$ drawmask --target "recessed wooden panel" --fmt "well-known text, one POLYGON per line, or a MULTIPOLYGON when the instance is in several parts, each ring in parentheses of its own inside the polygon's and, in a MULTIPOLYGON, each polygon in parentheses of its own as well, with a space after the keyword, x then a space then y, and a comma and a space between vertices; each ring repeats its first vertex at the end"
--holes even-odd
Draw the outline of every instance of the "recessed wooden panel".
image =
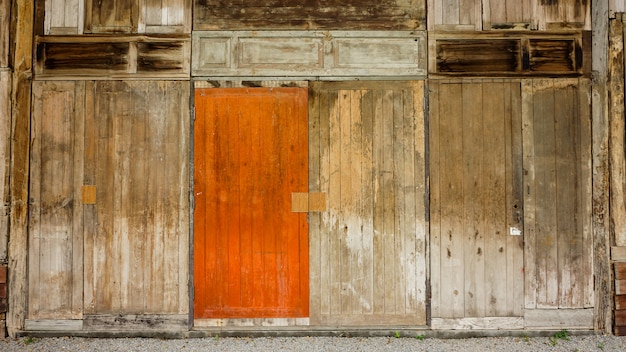
POLYGON ((72 79, 81 78, 116 78, 137 77, 188 78, 189 68, 190 46, 189 37, 184 35, 171 35, 169 36, 125 36, 121 37, 69 36, 49 36, 37 37, 37 53, 35 70, 38 78, 72 79))
POLYGON ((441 40, 437 41, 437 73, 452 72, 467 72, 480 73, 491 72, 516 72, 520 70, 521 62, 520 58, 521 48, 521 42, 518 40, 494 39, 476 40, 466 39, 468 40, 441 40))
POLYGON ((326 210, 318 213, 309 213, 310 224, 311 278, 311 325, 337 326, 426 325, 426 241, 425 178, 424 86, 422 81, 376 81, 372 82, 311 82, 310 122, 310 153, 309 190, 326 193, 326 210))
POLYGON ((142 42, 137 44, 137 72, 172 72, 176 73, 185 71, 185 44, 181 42, 142 42))
POLYGON ((225 30, 278 29, 282 30, 293 29, 378 30, 404 30, 425 29, 425 19, 426 13, 425 0, 410 1, 398 0, 390 0, 378 1, 374 0, 346 1, 335 0, 306 2, 290 0, 257 1, 253 2, 218 0, 194 0, 194 30, 225 30))
POLYGON ((577 52, 577 48, 575 40, 561 40, 539 39, 529 39, 529 57, 528 68, 534 72, 574 72, 583 65, 578 60, 582 61, 581 53, 577 52))
POLYGON ((194 189, 195 199, 194 222, 194 315, 196 319, 247 318, 284 318, 307 317, 309 313, 308 234, 307 214, 292 212, 292 194, 296 194, 297 211, 307 207, 308 152, 307 147, 308 93, 306 88, 199 88, 195 91, 196 117, 194 127, 194 189))
POLYGON ((44 72, 49 72, 74 70, 113 71, 123 71, 128 69, 129 61, 129 43, 40 43, 38 49, 38 57, 42 60, 44 72))
POLYGON ((516 31, 504 35, 492 32, 485 32, 478 34, 435 32, 429 35, 430 59, 430 73, 440 75, 523 76, 580 76, 589 74, 590 67, 588 62, 591 49, 587 32, 581 32, 569 34, 530 32, 526 33, 516 31))
POLYGON ((422 76, 426 74, 426 32, 371 31, 361 32, 334 31, 328 32, 300 31, 237 32, 215 31, 197 32, 193 33, 193 66, 192 75, 197 76, 297 76, 312 77, 371 76, 422 76))

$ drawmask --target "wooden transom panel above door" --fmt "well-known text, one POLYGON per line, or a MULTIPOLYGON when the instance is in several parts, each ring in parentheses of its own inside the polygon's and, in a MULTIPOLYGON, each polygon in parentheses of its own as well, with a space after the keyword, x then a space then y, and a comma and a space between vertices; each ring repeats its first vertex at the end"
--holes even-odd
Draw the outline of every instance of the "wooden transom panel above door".
POLYGON ((307 141, 308 135, 307 88, 198 88, 195 92, 196 118, 194 128, 194 190, 195 200, 194 223, 194 315, 196 319, 251 318, 292 318, 309 317, 308 226, 305 213, 292 212, 292 193, 307 193, 308 159, 307 141))
POLYGON ((309 191, 327 193, 327 210, 320 213, 310 213, 311 324, 327 326, 390 325, 426 325, 425 306, 426 292, 425 234, 427 227, 425 215, 425 145, 423 103, 424 99, 423 82, 373 82, 315 82, 311 83, 310 120, 310 159, 309 191))

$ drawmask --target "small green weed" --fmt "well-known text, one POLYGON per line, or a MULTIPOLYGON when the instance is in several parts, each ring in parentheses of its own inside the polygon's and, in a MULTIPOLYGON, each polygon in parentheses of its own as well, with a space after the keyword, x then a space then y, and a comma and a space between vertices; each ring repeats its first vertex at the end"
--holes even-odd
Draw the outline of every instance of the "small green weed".
POLYGON ((601 350, 604 350, 605 346, 605 342, 603 341, 599 343, 597 347, 601 350))
POLYGON ((395 339, 396 338, 400 338, 401 336, 399 332, 397 330, 394 334, 395 339))
POLYGON ((30 337, 26 337, 23 342, 24 342, 25 345, 29 345, 35 342, 35 338, 28 336, 30 337))
POLYGON ((570 340, 569 333, 567 330, 562 330, 556 333, 555 334, 555 335, 550 338, 551 345, 553 346, 557 345, 559 339, 560 340, 570 340))
POLYGON ((423 341, 425 339, 425 335, 421 334, 422 335, 417 335, 415 338, 418 340, 423 341))

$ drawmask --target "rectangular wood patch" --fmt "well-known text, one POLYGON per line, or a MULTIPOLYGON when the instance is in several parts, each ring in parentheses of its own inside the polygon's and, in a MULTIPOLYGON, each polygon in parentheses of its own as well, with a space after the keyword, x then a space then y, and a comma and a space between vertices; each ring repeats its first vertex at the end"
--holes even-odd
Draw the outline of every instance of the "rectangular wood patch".
POLYGON ((626 295, 617 295, 615 298, 615 309, 618 310, 626 310, 626 295))
POLYGON ((615 289, 616 295, 626 295, 626 280, 615 280, 615 289))
POLYGON ((611 248, 611 259, 617 261, 626 261, 626 247, 622 246, 615 246, 611 248))
POLYGON ((308 212, 308 208, 309 194, 307 193, 298 193, 294 192, 293 194, 292 192, 292 212, 308 212))
POLYGON ((614 262, 615 278, 617 280, 626 280, 626 262, 616 262, 615 264, 614 262))
POLYGON ((82 188, 82 203, 85 204, 95 204, 96 202, 96 186, 94 185, 84 185, 82 188))
POLYGON ((294 192, 292 195, 292 212, 322 212, 326 210, 326 194, 322 192, 305 193, 301 193, 294 192))

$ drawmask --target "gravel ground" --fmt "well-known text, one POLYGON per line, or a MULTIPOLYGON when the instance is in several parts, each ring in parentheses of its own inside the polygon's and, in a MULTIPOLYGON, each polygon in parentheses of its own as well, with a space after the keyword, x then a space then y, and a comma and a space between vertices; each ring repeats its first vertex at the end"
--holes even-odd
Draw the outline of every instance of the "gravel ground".
POLYGON ((604 336, 571 336, 566 339, 559 339, 552 337, 497 337, 464 339, 406 338, 385 337, 363 338, 320 337, 222 338, 196 338, 173 340, 149 338, 72 338, 68 337, 56 338, 38 338, 0 339, 0 352, 27 351, 138 351, 175 351, 179 352, 206 351, 268 351, 272 352, 287 351, 291 352, 302 351, 427 351, 431 352, 444 351, 456 352, 461 351, 522 351, 526 352, 535 351, 626 351, 626 337, 604 336))

